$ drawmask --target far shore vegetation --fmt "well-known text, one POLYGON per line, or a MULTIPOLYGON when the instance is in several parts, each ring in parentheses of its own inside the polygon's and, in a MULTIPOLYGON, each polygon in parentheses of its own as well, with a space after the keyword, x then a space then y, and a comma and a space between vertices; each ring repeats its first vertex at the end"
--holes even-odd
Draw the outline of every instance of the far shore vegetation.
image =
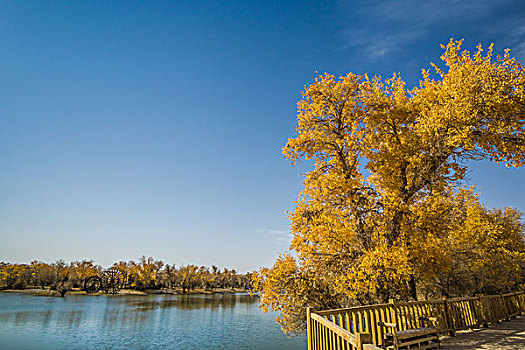
MULTIPOLYGON (((143 256, 137 261, 121 261, 114 263, 112 267, 119 269, 124 277, 121 283, 121 294, 148 294, 155 293, 178 294, 186 294, 228 292, 243 292, 251 290, 251 273, 241 274, 234 269, 220 268, 214 265, 209 267, 190 264, 177 267, 152 258, 143 256)), ((62 260, 52 263, 48 263, 35 260, 27 264, 20 264, 0 262, 0 291, 17 291, 41 295, 85 294, 84 283, 90 276, 102 276, 104 269, 92 260, 75 261, 67 263, 62 260)))

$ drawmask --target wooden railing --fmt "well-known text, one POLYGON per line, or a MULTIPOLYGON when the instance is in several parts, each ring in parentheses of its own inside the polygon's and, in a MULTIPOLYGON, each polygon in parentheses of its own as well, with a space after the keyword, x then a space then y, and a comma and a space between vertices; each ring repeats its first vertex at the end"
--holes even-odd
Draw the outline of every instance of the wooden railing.
POLYGON ((307 324, 308 350, 329 349, 359 350, 366 349, 373 350, 382 345, 385 329, 378 326, 378 322, 396 323, 398 331, 423 327, 420 321, 420 317, 436 317, 438 321, 436 326, 441 334, 446 333, 453 335, 456 331, 484 326, 512 318, 525 312, 525 292, 496 295, 456 298, 439 300, 390 303, 320 311, 307 310, 307 324))
POLYGON ((308 350, 326 350, 331 349, 354 350, 382 350, 372 343, 372 339, 369 333, 363 332, 359 332, 355 334, 350 333, 349 331, 330 321, 324 317, 312 312, 311 313, 311 308, 307 308, 307 320, 308 350))

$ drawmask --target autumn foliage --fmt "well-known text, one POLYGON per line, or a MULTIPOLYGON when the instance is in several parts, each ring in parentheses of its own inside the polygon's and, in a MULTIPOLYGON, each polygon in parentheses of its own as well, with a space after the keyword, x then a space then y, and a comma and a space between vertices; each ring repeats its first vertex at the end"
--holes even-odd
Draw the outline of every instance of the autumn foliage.
MULTIPOLYGON (((138 290, 157 289, 166 289, 175 290, 181 289, 183 293, 196 289, 211 291, 217 288, 236 290, 251 290, 251 273, 241 274, 233 269, 220 269, 214 265, 210 268, 191 264, 177 267, 152 258, 143 256, 137 261, 121 261, 112 265, 119 269, 125 277, 123 288, 138 290)), ((0 262, 0 289, 19 289, 32 288, 60 290, 82 289, 85 279, 91 276, 102 276, 103 268, 97 265, 91 260, 74 261, 68 264, 60 260, 54 263, 47 263, 34 261, 29 264, 17 264, 0 262)))
POLYGON ((290 217, 293 237, 289 253, 283 254, 271 268, 263 268, 254 276, 255 287, 261 292, 261 307, 281 312, 278 319, 286 332, 300 331, 304 325, 304 307, 323 309, 386 301, 390 298, 401 300, 499 292, 516 289, 524 284, 525 250, 521 214, 514 208, 487 210, 480 201, 474 187, 465 186, 465 175, 469 162, 486 160, 504 164, 508 167, 521 167, 525 162, 525 70, 506 50, 503 56, 494 57, 492 44, 484 54, 481 44, 474 53, 461 50, 462 41, 452 41, 443 48, 442 67, 432 63, 433 71, 423 70, 420 85, 409 90, 401 77, 395 74, 389 79, 352 74, 337 78, 329 74, 321 75, 305 87, 298 105, 297 136, 288 140, 282 154, 293 164, 306 160, 313 166, 305 176, 303 190, 290 217))

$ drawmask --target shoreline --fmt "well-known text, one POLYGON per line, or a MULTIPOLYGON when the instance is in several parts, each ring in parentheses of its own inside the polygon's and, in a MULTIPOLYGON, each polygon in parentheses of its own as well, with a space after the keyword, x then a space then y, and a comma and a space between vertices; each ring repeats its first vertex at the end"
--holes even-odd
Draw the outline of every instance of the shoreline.
MULTIPOLYGON (((178 289, 154 289, 141 291, 130 289, 123 289, 117 294, 106 293, 102 292, 92 293, 87 293, 83 290, 76 288, 65 293, 65 296, 72 295, 95 296, 127 296, 131 295, 136 296, 144 296, 165 294, 172 295, 200 295, 223 294, 248 293, 250 291, 243 289, 231 289, 217 288, 211 291, 202 289, 195 289, 182 294, 182 288, 178 289)), ((44 296, 61 297, 60 292, 56 290, 33 288, 26 289, 8 289, 0 290, 1 293, 17 293, 28 294, 38 296, 44 296)))

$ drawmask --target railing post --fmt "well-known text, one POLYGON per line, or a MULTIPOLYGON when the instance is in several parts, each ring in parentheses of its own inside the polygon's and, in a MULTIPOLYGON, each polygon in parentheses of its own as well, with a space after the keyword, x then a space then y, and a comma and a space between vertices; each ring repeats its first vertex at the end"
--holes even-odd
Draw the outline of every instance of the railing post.
POLYGON ((480 324, 483 328, 487 328, 488 327, 488 323, 490 319, 490 301, 488 306, 487 304, 487 300, 488 301, 487 297, 483 295, 480 295, 479 297, 481 309, 482 319, 482 323, 480 324))
POLYGON ((370 333, 364 332, 360 332, 356 334, 356 344, 357 350, 363 350, 363 345, 366 344, 372 344, 372 338, 370 333))
POLYGON ((516 306, 517 300, 517 293, 514 292, 510 298, 511 302, 512 314, 511 319, 515 319, 516 318, 516 314, 515 309, 519 307, 516 306))
POLYGON ((516 299, 518 302, 518 308, 519 314, 520 316, 523 312, 523 307, 521 305, 520 297, 521 293, 517 292, 516 293, 516 299))
POLYGON ((308 350, 312 350, 312 342, 311 323, 311 312, 312 308, 311 307, 307 307, 306 310, 307 328, 307 348, 308 350))
MULTIPOLYGON (((403 326, 401 320, 401 316, 398 323, 398 312, 394 299, 389 299, 388 301, 391 306, 391 319, 392 317, 391 323, 393 323, 397 325, 397 331, 401 331, 403 326)), ((397 337, 394 337, 394 345, 396 349, 398 346, 398 342, 397 337)), ((393 331, 395 335, 396 329, 393 330, 393 331)))
POLYGON ((505 320, 510 320, 508 308, 507 307, 505 298, 503 294, 500 294, 503 305, 503 307, 505 314, 505 320))
MULTIPOLYGON (((397 325, 397 310, 396 308, 394 299, 390 299, 389 298, 388 303, 391 304, 391 323, 396 323, 397 325)), ((399 330, 401 330, 400 327, 399 330)))
POLYGON ((450 336, 455 336, 455 332, 453 328, 453 321, 449 308, 448 301, 446 297, 443 297, 444 306, 445 318, 448 331, 450 336))

